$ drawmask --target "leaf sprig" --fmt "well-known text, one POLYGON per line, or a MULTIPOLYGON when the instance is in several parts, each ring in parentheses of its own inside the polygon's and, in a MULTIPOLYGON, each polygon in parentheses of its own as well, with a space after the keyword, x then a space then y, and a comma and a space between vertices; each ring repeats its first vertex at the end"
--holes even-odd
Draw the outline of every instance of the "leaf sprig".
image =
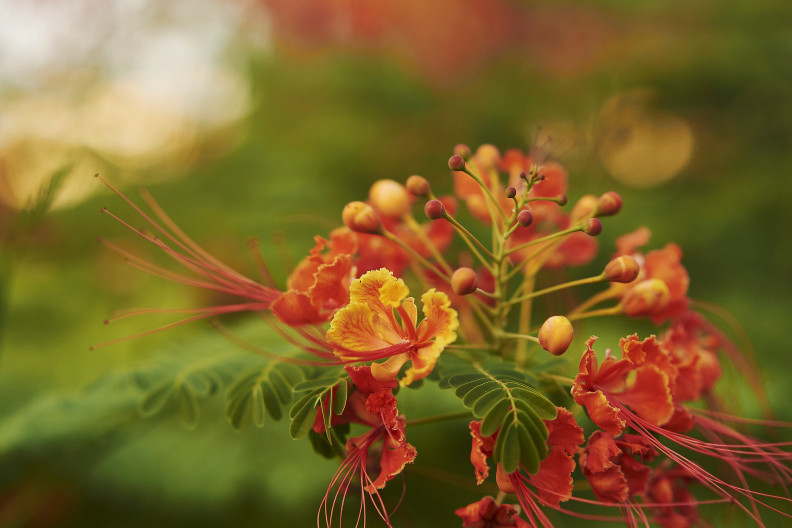
POLYGON ((489 358, 482 362, 470 364, 459 362, 442 367, 439 386, 443 388, 453 388, 457 397, 481 420, 481 435, 489 436, 499 431, 493 454, 494 460, 500 464, 508 474, 522 466, 530 474, 537 473, 540 463, 547 455, 547 443, 548 431, 543 420, 555 419, 557 412, 556 406, 529 383, 531 376, 519 370, 514 363, 489 358))

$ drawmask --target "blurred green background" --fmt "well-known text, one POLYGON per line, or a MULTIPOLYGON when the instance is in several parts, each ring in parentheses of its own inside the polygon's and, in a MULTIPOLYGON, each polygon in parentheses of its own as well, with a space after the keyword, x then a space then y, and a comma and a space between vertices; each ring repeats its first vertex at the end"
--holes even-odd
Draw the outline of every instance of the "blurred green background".
MULTIPOLYGON (((222 355, 245 364, 258 362, 201 323, 90 351, 88 346, 144 331, 170 320, 153 315, 102 326, 110 310, 141 306, 184 307, 212 302, 203 294, 136 271, 95 241, 101 235, 154 259, 157 253, 98 210, 104 206, 142 226, 127 206, 92 177, 98 172, 136 199, 135 185, 144 184, 187 233, 222 259, 255 277, 244 239, 257 236, 275 276, 283 281, 291 264, 312 246, 312 237, 336 226, 345 202, 365 198, 374 179, 425 175, 440 193, 453 188, 446 162, 455 143, 530 149, 567 166, 572 198, 613 189, 624 197, 623 213, 605 223, 600 255, 590 269, 570 270, 569 277, 584 277, 606 262, 616 236, 646 224, 653 230, 652 249, 673 240, 682 246, 693 298, 711 301, 735 316, 749 337, 764 373, 764 383, 779 419, 792 420, 788 335, 792 281, 791 207, 792 87, 792 3, 775 1, 661 3, 644 1, 517 2, 508 0, 412 1, 205 0, 158 3, 152 1, 0 2, 0 526, 310 526, 337 463, 314 457, 308 442, 292 442, 282 421, 236 433, 225 420, 221 394, 201 400, 197 427, 184 427, 175 412, 144 418, 136 411, 146 385, 222 355)), ((406 473, 407 495, 394 520, 398 526, 458 526, 453 510, 496 490, 473 487, 465 422, 408 432, 420 455, 406 473)), ((400 410, 412 418, 455 408, 453 398, 429 385, 400 397, 400 410)), ((611 347, 620 335, 655 332, 651 326, 599 320, 585 325, 578 335, 598 334, 611 347)), ((754 404, 736 405, 732 394, 746 392, 743 375, 727 368, 720 395, 734 413, 759 416, 754 404)), ((227 322, 273 352, 284 346, 252 317, 227 322)), ((715 526, 742 525, 717 510, 710 519, 715 526)), ((402 484, 396 479, 384 494, 391 505, 399 498, 402 484)))

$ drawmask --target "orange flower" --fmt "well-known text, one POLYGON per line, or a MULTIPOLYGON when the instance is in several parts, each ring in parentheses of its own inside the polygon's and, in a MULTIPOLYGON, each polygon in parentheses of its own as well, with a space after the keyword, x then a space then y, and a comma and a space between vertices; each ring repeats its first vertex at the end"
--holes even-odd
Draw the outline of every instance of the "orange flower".
POLYGON ((387 358, 385 362, 372 364, 371 371, 376 380, 384 381, 395 378, 399 371, 406 362, 411 361, 412 365, 405 373, 400 383, 405 386, 428 375, 434 367, 443 349, 455 340, 458 323, 457 312, 451 307, 447 294, 431 289, 422 295, 424 319, 417 324, 417 309, 413 298, 407 298, 408 290, 402 279, 396 279, 389 270, 383 268, 365 274, 350 285, 350 304, 336 312, 326 337, 335 354, 345 362, 372 361, 387 358))
POLYGON ((578 374, 571 391, 576 403, 585 407, 592 421, 606 432, 618 437, 627 424, 617 404, 626 405, 643 418, 654 425, 662 426, 670 420, 674 413, 674 405, 671 393, 669 374, 673 368, 653 337, 639 342, 636 334, 620 341, 623 359, 617 359, 609 353, 599 365, 592 346, 597 337, 590 337, 586 343, 587 348, 581 360, 578 374), (634 378, 627 379, 634 372, 634 378))
POLYGON ((626 434, 618 439, 601 431, 595 431, 590 437, 586 446, 580 455, 579 460, 582 472, 591 485, 595 497, 604 502, 625 503, 632 497, 646 493, 648 479, 651 469, 634 458, 639 457, 644 461, 648 461, 656 457, 658 453, 645 438, 638 435, 626 434))
POLYGON ((349 298, 348 289, 354 274, 353 257, 357 245, 353 233, 345 228, 339 228, 330 233, 330 242, 319 236, 314 237, 316 244, 307 257, 301 261, 291 273, 287 282, 289 290, 285 292, 272 304, 271 309, 281 322, 291 326, 323 323, 330 319, 336 309, 347 304, 349 298))

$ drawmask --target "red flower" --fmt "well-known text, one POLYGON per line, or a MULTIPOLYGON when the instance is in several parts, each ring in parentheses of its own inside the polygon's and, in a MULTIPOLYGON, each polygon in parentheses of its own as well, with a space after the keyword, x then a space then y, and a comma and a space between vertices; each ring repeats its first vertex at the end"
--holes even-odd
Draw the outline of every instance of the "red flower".
MULTIPOLYGON (((387 525, 391 526, 387 511, 378 490, 384 488, 387 482, 400 473, 407 464, 413 462, 417 453, 414 447, 406 442, 405 419, 398 415, 396 398, 391 394, 396 385, 395 381, 381 382, 372 376, 370 367, 351 367, 347 369, 356 391, 348 398, 345 410, 337 423, 354 422, 372 426, 368 432, 348 440, 346 444, 347 456, 333 477, 320 506, 319 520, 323 511, 326 526, 331 527, 335 521, 336 504, 341 494, 341 502, 338 511, 338 524, 342 525, 344 499, 356 477, 361 485, 361 507, 360 514, 365 519, 366 502, 364 492, 369 496, 377 512, 387 525), (383 446, 379 449, 371 449, 381 441, 383 446), (379 471, 373 480, 369 471, 379 471)), ((319 414, 313 428, 318 432, 323 432, 324 425, 319 414)))
POLYGON ((503 504, 498 505, 492 497, 484 497, 484 498, 465 507, 456 510, 455 514, 463 520, 463 528, 507 528, 511 527, 524 528, 529 528, 530 525, 524 520, 519 517, 520 511, 519 506, 503 504))
POLYGON ((587 445, 580 454, 579 461, 582 472, 591 485, 595 497, 603 502, 624 503, 638 495, 642 495, 646 492, 648 478, 651 471, 650 467, 638 462, 635 457, 640 457, 643 462, 648 461, 656 457, 658 453, 645 438, 638 435, 626 434, 617 439, 607 433, 596 431, 590 437, 587 445))

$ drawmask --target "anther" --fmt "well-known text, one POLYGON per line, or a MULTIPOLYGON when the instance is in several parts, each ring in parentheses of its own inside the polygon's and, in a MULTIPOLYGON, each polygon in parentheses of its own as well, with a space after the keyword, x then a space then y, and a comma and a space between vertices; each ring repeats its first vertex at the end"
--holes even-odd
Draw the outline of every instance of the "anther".
POLYGON ((429 200, 426 204, 424 208, 425 213, 427 217, 433 220, 444 218, 446 211, 444 205, 440 201, 435 199, 436 200, 429 200))
POLYGON ((539 330, 538 337, 540 345, 543 349, 557 356, 561 355, 569 348, 574 336, 573 328, 569 319, 563 316, 552 316, 545 321, 539 330))
POLYGON ((476 291, 478 284, 477 276, 474 270, 468 267, 462 267, 455 270, 451 278, 451 285, 454 292, 458 295, 467 295, 476 291))

